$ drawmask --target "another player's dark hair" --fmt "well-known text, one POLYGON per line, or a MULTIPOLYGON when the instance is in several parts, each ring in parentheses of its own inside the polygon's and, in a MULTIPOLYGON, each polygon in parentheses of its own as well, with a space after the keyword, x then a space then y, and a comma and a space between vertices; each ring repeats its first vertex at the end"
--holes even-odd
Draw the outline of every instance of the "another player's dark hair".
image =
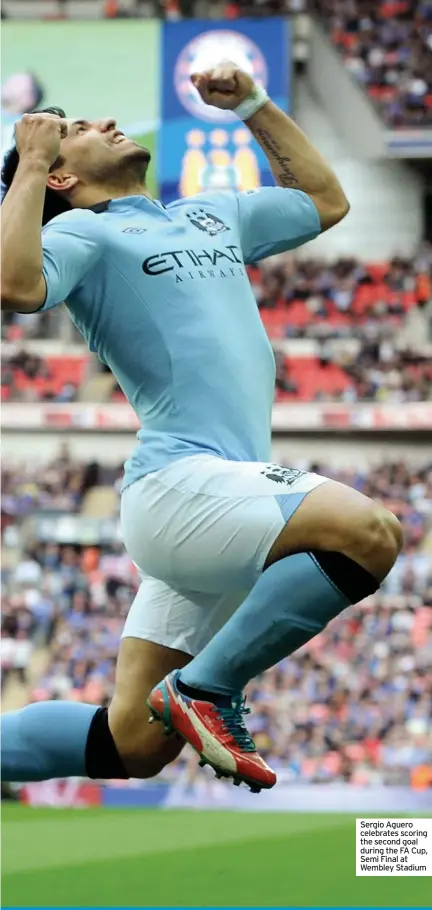
MULTIPOLYGON (((58 215, 71 209, 71 205, 58 193, 48 188, 46 189, 42 223, 44 225, 58 215)), ((1 175, 2 182, 4 186, 4 198, 11 186, 19 163, 19 155, 15 145, 5 154, 1 175)), ((50 113, 62 118, 66 117, 65 111, 58 107, 48 107, 34 113, 50 113)), ((53 171, 64 163, 63 157, 59 156, 49 170, 53 171)))

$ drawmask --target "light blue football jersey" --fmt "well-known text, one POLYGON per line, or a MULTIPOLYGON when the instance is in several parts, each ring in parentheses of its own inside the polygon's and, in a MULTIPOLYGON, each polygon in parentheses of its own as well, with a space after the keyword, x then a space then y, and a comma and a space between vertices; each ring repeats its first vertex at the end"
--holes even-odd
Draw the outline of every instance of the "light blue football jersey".
POLYGON ((143 196, 126 197, 97 206, 92 210, 76 209, 57 217, 43 229, 44 274, 47 285, 46 310, 66 300, 73 322, 102 361, 110 367, 140 420, 139 445, 125 467, 125 486, 179 458, 198 453, 211 453, 226 459, 246 461, 269 460, 275 372, 273 352, 264 329, 244 265, 299 246, 320 233, 319 215, 313 202, 301 191, 271 187, 245 193, 209 192, 164 206, 143 196))

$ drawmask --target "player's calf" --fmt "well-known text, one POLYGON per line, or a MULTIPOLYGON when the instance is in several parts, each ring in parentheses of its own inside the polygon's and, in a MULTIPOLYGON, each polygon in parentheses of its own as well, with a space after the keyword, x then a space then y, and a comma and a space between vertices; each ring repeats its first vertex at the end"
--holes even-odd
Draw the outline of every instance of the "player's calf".
POLYGON ((83 703, 55 701, 32 704, 20 710, 3 714, 1 724, 2 756, 2 779, 8 781, 37 781, 69 776, 102 779, 137 777, 143 778, 155 776, 180 753, 182 743, 175 738, 167 740, 160 729, 153 729, 148 726, 149 713, 145 704, 148 693, 160 676, 178 662, 183 666, 189 660, 186 654, 136 639, 126 639, 121 645, 117 677, 117 691, 110 708, 83 703))
POLYGON ((129 777, 144 779, 156 776, 162 771, 165 766, 176 759, 184 745, 184 741, 179 738, 166 736, 160 727, 151 727, 148 723, 150 715, 144 700, 143 709, 137 713, 133 712, 127 702, 122 707, 115 699, 109 711, 110 728, 118 751, 129 777))
POLYGON ((190 658, 184 653, 136 638, 124 638, 121 643, 117 665, 115 694, 108 710, 109 728, 119 754, 130 777, 145 778, 156 776, 166 765, 175 760, 184 745, 183 740, 165 736, 161 727, 151 727, 148 722, 150 716, 146 701, 148 694, 164 673, 168 672, 179 663, 183 667, 190 658))

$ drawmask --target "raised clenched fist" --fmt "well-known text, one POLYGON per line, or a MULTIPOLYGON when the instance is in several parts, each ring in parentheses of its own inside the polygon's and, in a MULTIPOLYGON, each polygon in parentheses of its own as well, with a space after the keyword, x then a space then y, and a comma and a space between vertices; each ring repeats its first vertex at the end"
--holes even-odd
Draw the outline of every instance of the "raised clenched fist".
POLYGON ((254 88, 254 82, 252 77, 228 60, 209 70, 192 74, 191 80, 205 103, 226 110, 232 110, 248 97, 254 88))
POLYGON ((15 141, 20 158, 39 160, 51 166, 59 155, 60 141, 67 133, 66 122, 53 114, 43 113, 23 114, 21 119, 15 124, 15 141))

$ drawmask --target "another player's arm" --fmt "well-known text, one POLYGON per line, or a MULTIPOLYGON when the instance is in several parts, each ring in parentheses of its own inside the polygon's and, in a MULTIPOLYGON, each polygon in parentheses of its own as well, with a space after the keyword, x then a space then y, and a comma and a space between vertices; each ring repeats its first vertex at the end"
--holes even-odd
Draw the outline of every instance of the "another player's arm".
MULTIPOLYGON (((318 212, 322 230, 326 230, 339 222, 349 211, 349 203, 333 170, 302 131, 289 116, 269 100, 245 122, 266 155, 277 184, 284 188, 301 190, 311 198, 318 212)), ((256 90, 252 77, 238 68, 234 63, 226 62, 206 72, 192 75, 192 81, 206 103, 224 109, 234 110, 256 90)))
POLYGON ((343 219, 349 210, 349 203, 335 174, 318 150, 291 118, 271 101, 267 101, 261 109, 249 119, 246 123, 266 155, 277 184, 282 187, 301 190, 311 198, 317 209, 323 231, 329 229, 343 219))
POLYGON ((1 268, 1 299, 2 309, 27 313, 34 312, 44 304, 46 293, 46 283, 43 274, 42 219, 46 187, 50 166, 58 155, 62 130, 61 121, 48 115, 25 115, 16 128, 16 137, 20 160, 14 179, 1 207, 2 233, 1 268))

